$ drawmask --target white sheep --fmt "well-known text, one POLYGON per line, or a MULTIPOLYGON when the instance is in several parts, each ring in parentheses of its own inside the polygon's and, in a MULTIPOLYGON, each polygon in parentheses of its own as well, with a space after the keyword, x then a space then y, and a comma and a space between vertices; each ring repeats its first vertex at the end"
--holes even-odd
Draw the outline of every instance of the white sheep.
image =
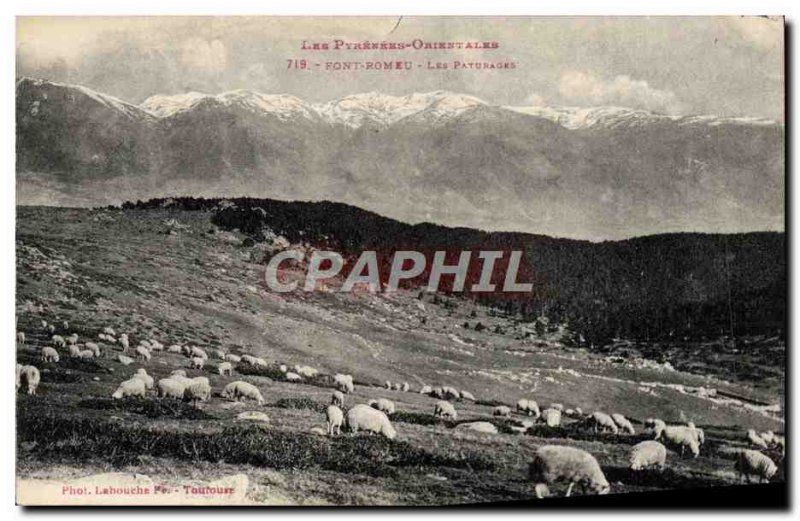
POLYGON ((82 359, 90 359, 95 357, 95 352, 89 349, 85 349, 87 350, 83 350, 78 353, 78 357, 82 359))
POLYGON ((288 366, 284 364, 281 364, 279 367, 279 371, 284 374, 286 374, 288 371, 288 366))
POLYGON ((227 354, 226 356, 226 360, 233 363, 238 363, 241 361, 241 357, 239 355, 231 354, 227 354))
POLYGON ((477 421, 475 422, 463 423, 456 426, 456 430, 469 430, 477 432, 493 434, 497 434, 498 432, 497 427, 493 424, 489 422, 481 421, 477 421))
POLYGON ((326 410, 327 430, 328 435, 333 436, 341 433, 341 429, 344 419, 344 415, 341 409, 335 405, 329 405, 326 410))
POLYGON ((118 388, 116 390, 112 395, 112 399, 120 399, 126 397, 131 397, 135 396, 144 397, 146 396, 146 391, 145 382, 139 378, 134 377, 119 384, 118 388))
POLYGON ((55 333, 56 329, 56 327, 52 324, 48 324, 46 330, 51 334, 55 333))
POLYGON ((118 354, 118 361, 124 365, 129 365, 133 363, 134 359, 124 355, 120 354, 119 356, 118 354))
POLYGON ((388 415, 394 414, 395 410, 395 404, 391 401, 384 398, 379 399, 370 401, 370 406, 374 407, 374 408, 383 412, 388 415))
POLYGON ((468 391, 462 390, 461 393, 462 400, 477 401, 472 393, 468 391))
POLYGON ((635 434, 635 430, 631 422, 623 415, 618 413, 615 413, 610 416, 614 422, 622 431, 632 435, 635 434))
POLYGON ((334 381, 336 388, 340 391, 345 394, 354 392, 354 384, 352 375, 339 374, 334 375, 334 381))
POLYGON ((599 411, 595 411, 586 420, 586 424, 593 428, 594 433, 608 431, 614 434, 618 434, 619 428, 610 415, 599 411))
POLYGON ((20 331, 16 334, 17 343, 21 345, 25 345, 25 343, 26 337, 24 332, 20 331))
POLYGON ((120 335, 119 342, 123 349, 123 352, 127 352, 130 347, 129 339, 127 334, 125 333, 124 333, 120 335))
POLYGON ((241 381, 235 381, 226 385, 221 394, 224 398, 237 401, 248 399, 255 400, 260 406, 265 401, 257 387, 247 382, 241 381))
POLYGON ((66 339, 69 344, 72 345, 76 344, 78 341, 79 337, 75 332, 68 337, 66 339))
POLYGON ((393 384, 393 389, 396 391, 402 391, 402 384, 398 382, 397 382, 393 384))
POLYGON ((344 405, 344 395, 341 391, 335 390, 334 390, 332 394, 331 403, 333 405, 335 405, 339 407, 343 407, 344 405))
POLYGON ((175 353, 179 354, 183 352, 183 346, 182 346, 178 344, 173 344, 168 347, 167 350, 170 353, 175 353))
POLYGON ((187 381, 174 377, 160 379, 157 383, 157 396, 160 398, 166 398, 183 399, 185 389, 188 383, 187 381))
POLYGON ((294 368, 294 372, 300 375, 305 378, 315 378, 318 374, 318 370, 314 368, 309 366, 295 365, 294 368))
POLYGON ((66 340, 60 335, 53 335, 51 338, 52 343, 54 347, 58 348, 62 348, 66 347, 66 340))
POLYGON ((775 444, 775 435, 773 431, 769 430, 769 431, 758 433, 759 437, 765 441, 770 446, 775 444))
POLYGON ((146 389, 150 390, 154 388, 154 378, 148 374, 144 368, 139 368, 133 376, 133 378, 138 378, 142 380, 145 384, 146 389))
POLYGON ((20 383, 20 387, 24 385, 27 389, 27 394, 31 395, 35 395, 39 384, 41 380, 41 376, 39 370, 34 366, 30 365, 26 365, 21 367, 19 375, 20 383))
POLYGON ((427 385, 423 385, 420 390, 418 394, 422 394, 426 395, 431 393, 433 391, 432 390, 431 386, 427 385))
POLYGON ((535 400, 528 399, 519 399, 516 405, 516 409, 518 413, 523 414, 537 418, 540 416, 540 410, 538 404, 535 400))
POLYGON ((164 347, 162 343, 161 343, 156 340, 151 339, 149 342, 150 348, 148 348, 152 351, 164 351, 164 347))
POLYGON ((384 386, 387 390, 391 390, 392 388, 392 383, 388 380, 386 381, 385 382, 384 386))
POLYGON ((681 457, 683 456, 687 447, 695 458, 699 455, 699 445, 696 432, 692 428, 681 425, 668 425, 662 431, 659 439, 667 442, 672 445, 680 448, 681 457))
POLYGON ((663 431, 666 427, 666 423, 662 420, 657 418, 647 418, 644 423, 645 431, 651 432, 656 440, 660 438, 663 431))
POLYGON ((226 360, 226 354, 223 350, 219 349, 216 349, 211 352, 214 354, 215 358, 222 360, 226 360))
POLYGON ((446 399, 460 400, 461 396, 459 391, 453 387, 449 386, 442 387, 443 397, 446 399))
POLYGON ((564 408, 563 404, 559 403, 551 403, 549 407, 550 409, 554 409, 558 410, 563 413, 564 409, 564 408))
POLYGON ((86 348, 94 353, 94 356, 99 358, 101 355, 101 351, 99 345, 93 342, 87 342, 85 345, 86 348))
POLYGON ((202 358, 207 361, 208 357, 208 356, 204 350, 198 347, 194 346, 192 346, 190 350, 190 353, 191 357, 197 357, 202 358))
POLYGON ((233 367, 231 363, 229 362, 223 362, 218 365, 217 370, 218 368, 218 373, 223 376, 226 375, 230 376, 232 375, 233 367))
POLYGON ((510 417, 511 411, 510 407, 503 405, 494 407, 492 414, 495 416, 510 417))
POLYGON ((117 336, 115 331, 113 328, 109 327, 104 327, 102 331, 105 335, 109 335, 110 336, 115 337, 117 336))
POLYGON ((364 404, 358 404, 348 411, 346 417, 346 424, 351 433, 356 433, 361 430, 380 434, 391 440, 395 438, 397 434, 388 417, 384 413, 364 404))
POLYGON ((139 357, 142 361, 146 362, 150 361, 151 357, 151 355, 148 349, 143 346, 139 345, 140 346, 136 346, 135 353, 137 356, 138 359, 139 357))
POLYGON ((189 364, 190 368, 195 369, 203 369, 206 360, 200 357, 194 357, 190 359, 189 364))
POLYGON ((44 362, 55 362, 55 363, 59 362, 59 357, 60 359, 58 352, 54 348, 50 347, 43 347, 41 351, 41 360, 44 362))
POLYGON ((186 371, 182 369, 177 369, 179 370, 173 370, 171 373, 172 376, 176 376, 187 377, 187 375, 186 371))
POLYGON ((652 466, 657 466, 660 470, 664 470, 667 452, 666 447, 661 443, 654 440, 646 440, 635 445, 631 450, 629 461, 631 470, 636 471, 652 466))
POLYGON ((453 420, 457 420, 457 413, 454 407, 450 402, 444 401, 439 401, 435 404, 434 411, 434 416, 438 418, 453 420))
POLYGON ((549 495, 548 485, 552 484, 558 481, 568 481, 569 486, 565 497, 569 497, 575 484, 579 485, 585 493, 588 489, 600 495, 609 493, 610 487, 596 459, 589 453, 581 449, 566 446, 546 445, 538 449, 529 468, 530 479, 536 484, 535 489, 537 497, 541 498, 549 495))
POLYGON ((303 379, 303 377, 296 373, 292 372, 286 372, 285 377, 286 381, 291 382, 301 382, 303 379))
POLYGON ((542 411, 539 420, 544 423, 549 427, 555 428, 561 426, 561 420, 562 414, 560 410, 556 409, 549 408, 542 411))
POLYGON ((200 402, 209 400, 211 396, 211 388, 207 380, 201 381, 194 380, 185 387, 183 396, 183 400, 190 402, 195 406, 200 402))
POLYGON ((67 320, 63 320, 62 322, 62 326, 65 331, 68 330, 69 330, 69 323, 67 320))
POLYGON ((79 345, 70 345, 68 348, 69 353, 70 357, 75 358, 79 358, 81 355, 81 350, 79 345))
POLYGON ((410 384, 407 382, 403 382, 401 389, 402 392, 409 392, 410 390, 410 384))
POLYGON ((757 477, 759 482, 764 481, 769 482, 777 471, 777 467, 773 461, 765 455, 757 451, 749 449, 740 451, 734 464, 734 469, 740 473, 741 477, 745 479, 749 484, 751 476, 757 477))
POLYGON ((21 364, 17 363, 16 366, 16 390, 18 391, 21 386, 21 376, 22 370, 24 366, 21 364))
POLYGON ((434 387, 429 394, 433 397, 440 399, 446 398, 445 397, 444 392, 442 388, 440 387, 434 387))
POLYGON ((749 442, 753 445, 760 448, 767 449, 768 445, 765 440, 758 435, 754 429, 749 429, 747 432, 747 437, 749 442))

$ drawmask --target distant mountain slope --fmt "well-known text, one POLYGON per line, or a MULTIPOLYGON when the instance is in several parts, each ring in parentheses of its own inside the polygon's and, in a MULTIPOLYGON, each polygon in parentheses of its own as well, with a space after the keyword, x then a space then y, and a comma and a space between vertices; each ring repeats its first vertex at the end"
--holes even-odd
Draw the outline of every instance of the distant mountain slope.
POLYGON ((495 106, 468 95, 440 91, 396 97, 375 93, 359 94, 317 105, 286 95, 267 95, 245 90, 213 95, 195 93, 150 97, 140 108, 84 88, 22 78, 17 84, 17 146, 18 198, 21 203, 103 204, 168 195, 242 196, 341 201, 409 222, 427 221, 492 230, 512 230, 589 239, 618 238, 663 232, 784 230, 784 127, 778 123, 747 118, 675 117, 613 107, 582 109, 495 106))

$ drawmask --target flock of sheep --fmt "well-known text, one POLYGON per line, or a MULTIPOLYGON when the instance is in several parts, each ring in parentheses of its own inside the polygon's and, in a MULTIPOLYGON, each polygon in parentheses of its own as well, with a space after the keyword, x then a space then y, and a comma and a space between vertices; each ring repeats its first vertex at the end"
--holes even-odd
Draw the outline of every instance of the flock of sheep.
MULTIPOLYGON (((174 344, 167 347, 155 340, 142 340, 133 348, 126 333, 117 335, 113 328, 104 327, 97 337, 103 344, 118 345, 121 349, 104 353, 97 342, 80 343, 78 334, 56 334, 56 325, 42 321, 42 327, 49 336, 51 345, 42 347, 40 353, 41 362, 59 363, 61 350, 66 350, 70 357, 81 358, 112 357, 124 365, 149 362, 154 354, 163 351, 185 355, 188 368, 203 369, 209 356, 201 347, 174 344)), ((538 449, 528 469, 537 498, 549 495, 548 485, 558 482, 568 483, 567 497, 577 484, 584 493, 607 494, 610 486, 594 456, 579 448, 557 445, 545 445, 538 449)), ((397 432, 389 418, 397 411, 394 402, 385 398, 373 399, 367 404, 357 404, 345 410, 345 396, 354 392, 353 376, 337 373, 332 379, 334 390, 325 413, 326 429, 315 427, 311 432, 332 436, 340 435, 344 426, 351 433, 366 432, 395 440, 397 432)), ((694 457, 698 456, 705 437, 703 431, 690 422, 684 425, 667 425, 662 419, 645 420, 645 431, 653 437, 632 446, 629 457, 630 469, 637 472, 647 468, 665 469, 668 446, 684 455, 687 451, 694 457)), ((522 398, 516 404, 516 413, 525 418, 509 428, 522 434, 538 423, 553 428, 561 427, 563 416, 574 420, 573 425, 593 433, 636 434, 633 425, 623 414, 608 414, 598 411, 586 414, 579 408, 566 409, 556 402, 541 410, 536 400, 522 398)), ((139 368, 130 379, 121 382, 111 396, 113 400, 129 397, 146 398, 149 390, 159 398, 182 400, 197 406, 213 397, 212 383, 207 376, 188 378, 185 370, 179 369, 157 381, 143 368, 139 368)), ((768 456, 756 449, 785 449, 785 438, 770 432, 760 433, 750 430, 746 436, 752 448, 738 451, 734 467, 744 479, 770 480, 777 473, 777 466, 768 456)), ((437 418, 454 421, 459 417, 453 401, 476 401, 471 393, 448 386, 434 387, 425 385, 418 392, 436 399, 432 414, 437 418)), ((218 375, 232 376, 235 364, 268 367, 268 362, 262 358, 247 354, 237 355, 217 349, 209 355, 217 360, 218 375)), ((238 380, 225 385, 217 395, 232 401, 251 401, 261 406, 266 402, 259 389, 251 383, 238 380)), ((16 364, 16 387, 34 396, 42 377, 36 366, 16 364)), ((318 371, 312 367, 299 365, 290 368, 282 364, 279 369, 287 382, 298 382, 318 376, 318 371)), ((496 425, 485 420, 458 424, 456 428, 497 434, 496 425)), ((511 418, 512 408, 499 404, 491 410, 494 417, 511 418)), ((411 392, 409 383, 394 383, 387 381, 384 386, 391 391, 411 392)), ((250 411, 238 416, 256 419, 263 417, 262 413, 250 411)), ((24 332, 17 332, 17 343, 23 345, 27 341, 24 332)), ((69 323, 62 322, 63 331, 69 332, 69 323)))

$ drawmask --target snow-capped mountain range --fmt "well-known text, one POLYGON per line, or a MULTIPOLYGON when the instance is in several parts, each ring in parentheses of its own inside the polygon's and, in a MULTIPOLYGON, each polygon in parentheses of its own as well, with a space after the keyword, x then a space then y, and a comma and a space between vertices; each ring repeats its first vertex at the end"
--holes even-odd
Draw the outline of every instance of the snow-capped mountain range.
POLYGON ((671 231, 783 230, 784 220, 784 125, 763 119, 665 115, 620 107, 515 107, 494 105, 470 95, 442 91, 396 96, 374 93, 356 94, 324 103, 311 103, 290 95, 276 95, 240 90, 214 95, 195 93, 153 96, 138 106, 81 86, 23 78, 16 83, 17 197, 22 204, 96 205, 170 195, 241 196, 341 201, 409 222, 427 221, 492 230, 508 230, 593 239, 614 238, 671 231))

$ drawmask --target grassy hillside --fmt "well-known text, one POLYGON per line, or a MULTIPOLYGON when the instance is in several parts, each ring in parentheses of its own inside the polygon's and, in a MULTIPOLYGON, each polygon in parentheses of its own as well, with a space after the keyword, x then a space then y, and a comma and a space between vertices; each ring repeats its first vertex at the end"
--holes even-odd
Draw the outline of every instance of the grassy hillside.
MULTIPOLYGON (((759 410, 759 404, 782 405, 783 380, 759 388, 746 380, 677 371, 631 356, 621 360, 586 349, 566 346, 557 330, 536 334, 533 325, 466 301, 425 296, 407 290, 391 295, 321 293, 277 295, 264 291, 260 249, 243 245, 246 235, 217 228, 210 212, 169 209, 90 210, 20 207, 17 216, 17 329, 26 333, 27 344, 18 346, 18 362, 37 364, 43 375, 37 396, 18 395, 18 467, 21 478, 60 478, 120 468, 176 482, 242 472, 250 476, 249 500, 268 503, 429 504, 529 499, 534 495, 525 470, 536 448, 548 442, 574 444, 596 455, 616 493, 737 483, 726 447, 743 447, 745 428, 783 432, 782 413, 759 410), (155 398, 110 402, 109 397, 117 385, 141 365, 124 366, 115 360, 119 346, 101 343, 105 356, 89 361, 71 360, 64 351, 59 364, 41 364, 37 351, 49 342, 40 320, 56 324, 60 332, 94 340, 105 325, 130 335, 132 344, 152 337, 167 345, 178 343, 262 356, 274 366, 260 375, 238 368, 232 377, 216 376, 214 363, 188 374, 209 376, 216 393, 229 381, 243 379, 259 386, 267 404, 240 408, 215 396, 198 411, 187 405, 156 403, 155 398), (707 442, 698 459, 683 459, 671 451, 668 471, 635 476, 627 470, 627 451, 641 436, 591 436, 567 422, 563 429, 537 428, 524 435, 511 433, 509 422, 490 419, 493 403, 514 403, 519 397, 533 397, 540 403, 626 414, 640 431, 643 418, 654 416, 674 422, 691 420, 706 429, 707 442), (281 363, 311 365, 327 376, 342 371, 355 376, 356 392, 347 398, 347 406, 383 396, 396 402, 398 412, 394 422, 399 434, 396 441, 361 436, 329 438, 310 433, 312 427, 325 425, 322 411, 332 392, 325 377, 297 384, 283 382, 275 368, 281 363), (502 433, 489 435, 459 431, 451 423, 432 420, 434 398, 380 388, 386 380, 409 383, 415 391, 423 385, 450 385, 473 392, 478 402, 456 402, 460 420, 479 419, 495 420, 502 433), (244 409, 265 411, 271 420, 268 426, 245 425, 233 420, 244 409), (700 389, 716 389, 716 398, 700 389)), ((181 354, 156 353, 145 369, 158 378, 188 364, 181 354)), ((753 349, 783 349, 775 339, 753 349)))

